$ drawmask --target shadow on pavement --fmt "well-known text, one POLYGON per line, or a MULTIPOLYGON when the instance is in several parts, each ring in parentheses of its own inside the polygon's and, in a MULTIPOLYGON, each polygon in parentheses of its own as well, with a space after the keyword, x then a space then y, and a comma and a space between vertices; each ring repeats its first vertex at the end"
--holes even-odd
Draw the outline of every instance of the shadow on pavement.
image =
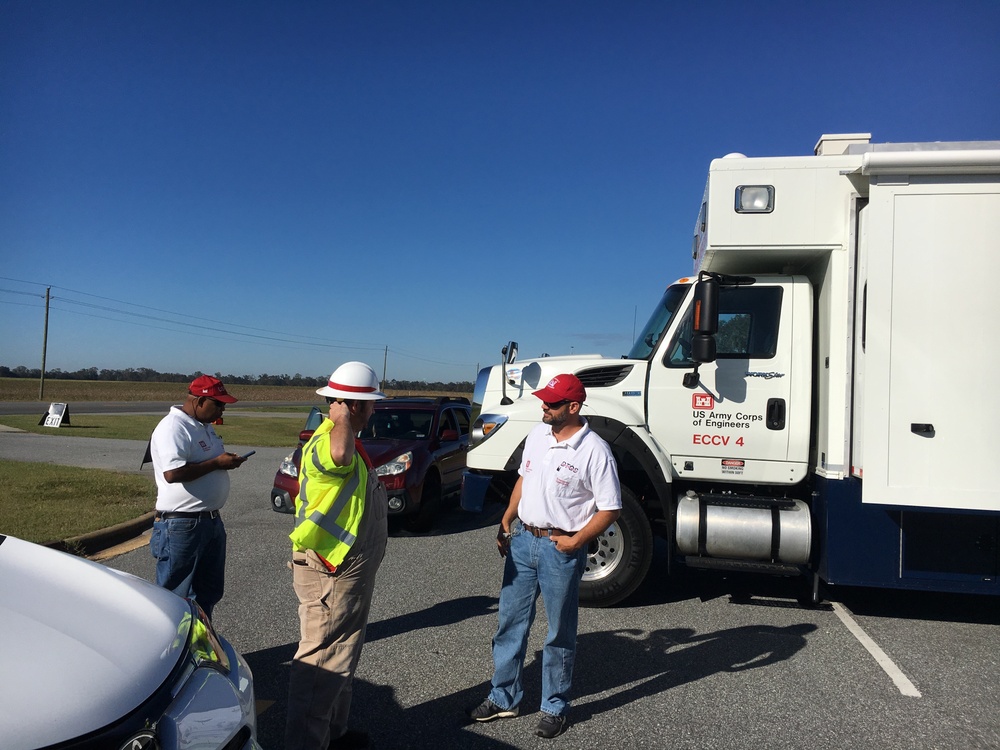
MULTIPOLYGON (((569 714, 571 725, 581 725, 630 703, 713 675, 765 668, 788 659, 807 645, 807 636, 818 628, 812 623, 801 623, 785 627, 745 626, 699 635, 687 628, 666 629, 650 632, 628 629, 580 635, 578 643, 578 658, 573 690, 575 703, 569 714)), ((404 708, 391 687, 355 680, 351 724, 370 733, 374 748, 517 748, 536 741, 533 735, 540 700, 541 652, 537 651, 528 658, 524 673, 524 697, 521 716, 496 725, 472 728, 464 712, 488 695, 489 683, 447 687, 438 696, 404 708), (518 736, 515 745, 487 735, 500 732, 518 736)), ((272 750, 283 746, 289 660, 294 656, 295 643, 245 655, 258 685, 258 699, 276 702, 258 717, 259 742, 272 750)), ((370 624, 369 641, 400 636, 421 628, 444 626, 494 609, 495 600, 489 597, 472 597, 439 604, 415 613, 370 624)))

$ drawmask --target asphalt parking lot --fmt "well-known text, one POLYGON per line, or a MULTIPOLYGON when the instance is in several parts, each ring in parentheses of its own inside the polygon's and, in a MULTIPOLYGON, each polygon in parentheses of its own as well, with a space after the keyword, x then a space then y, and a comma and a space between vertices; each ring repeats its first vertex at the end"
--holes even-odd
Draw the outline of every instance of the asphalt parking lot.
MULTIPOLYGON (((462 710, 485 696, 491 671, 490 648, 501 568, 493 542, 497 513, 471 517, 454 508, 445 514, 435 531, 419 537, 394 530, 380 573, 366 648, 354 689, 354 724, 370 731, 378 748, 711 748, 718 750, 753 748, 1000 748, 1000 603, 991 598, 864 590, 835 591, 828 602, 814 610, 797 607, 789 581, 694 574, 671 580, 655 572, 665 561, 659 547, 653 572, 637 593, 621 607, 582 611, 570 730, 553 741, 533 737, 539 694, 539 655, 546 625, 541 609, 532 635, 525 672, 527 690, 521 717, 469 727, 462 710)), ((224 514, 230 540, 226 596, 216 611, 216 625, 246 657, 255 673, 261 743, 275 750, 282 748, 288 664, 298 637, 296 603, 287 566, 291 517, 271 511, 267 493, 283 449, 262 449, 233 475, 233 492, 224 514)), ((135 471, 144 443, 0 432, 0 457, 135 471)), ((153 564, 141 537, 129 550, 104 563, 152 580, 153 564)))

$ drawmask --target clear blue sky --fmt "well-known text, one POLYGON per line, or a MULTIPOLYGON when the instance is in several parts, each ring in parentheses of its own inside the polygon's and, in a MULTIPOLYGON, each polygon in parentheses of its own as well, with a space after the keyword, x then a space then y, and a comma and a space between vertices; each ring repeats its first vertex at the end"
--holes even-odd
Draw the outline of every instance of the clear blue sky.
POLYGON ((875 141, 1000 140, 1000 2, 592 2, 588 0, 212 2, 0 0, 0 365, 41 366, 45 286, 52 286, 47 369, 148 367, 163 371, 324 375, 349 358, 366 360, 391 379, 473 380, 477 367, 497 362, 503 342, 518 339, 522 356, 592 352, 620 357, 668 282, 690 271, 691 236, 710 160, 736 150, 749 156, 809 154, 822 133, 871 132, 875 141))

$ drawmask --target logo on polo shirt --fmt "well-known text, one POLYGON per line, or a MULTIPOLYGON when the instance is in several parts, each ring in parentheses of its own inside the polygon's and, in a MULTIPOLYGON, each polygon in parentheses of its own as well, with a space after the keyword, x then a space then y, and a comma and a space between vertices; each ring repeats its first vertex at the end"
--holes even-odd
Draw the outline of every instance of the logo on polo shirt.
POLYGON ((210 451, 210 446, 203 440, 199 440, 199 444, 203 450, 204 451, 210 451))
POLYGON ((574 466, 567 461, 563 461, 560 465, 559 469, 565 469, 575 474, 579 472, 579 468, 574 466))

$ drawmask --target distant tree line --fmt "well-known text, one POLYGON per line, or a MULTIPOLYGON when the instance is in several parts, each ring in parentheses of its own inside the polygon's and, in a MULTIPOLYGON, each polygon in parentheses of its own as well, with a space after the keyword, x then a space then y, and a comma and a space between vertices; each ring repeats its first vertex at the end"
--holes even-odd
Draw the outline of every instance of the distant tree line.
MULTIPOLYGON (((177 373, 162 373, 149 368, 103 369, 92 367, 69 372, 58 369, 46 370, 45 378, 56 380, 189 383, 195 378, 206 373, 198 371, 189 374, 177 373)), ((228 385, 299 386, 322 386, 327 384, 327 376, 310 377, 299 374, 291 375, 246 375, 222 374, 217 372, 212 374, 228 385)), ((433 382, 389 379, 382 386, 389 389, 440 392, 473 392, 472 382, 433 382)), ((40 379, 41 369, 19 366, 12 368, 0 364, 0 377, 40 379)))

